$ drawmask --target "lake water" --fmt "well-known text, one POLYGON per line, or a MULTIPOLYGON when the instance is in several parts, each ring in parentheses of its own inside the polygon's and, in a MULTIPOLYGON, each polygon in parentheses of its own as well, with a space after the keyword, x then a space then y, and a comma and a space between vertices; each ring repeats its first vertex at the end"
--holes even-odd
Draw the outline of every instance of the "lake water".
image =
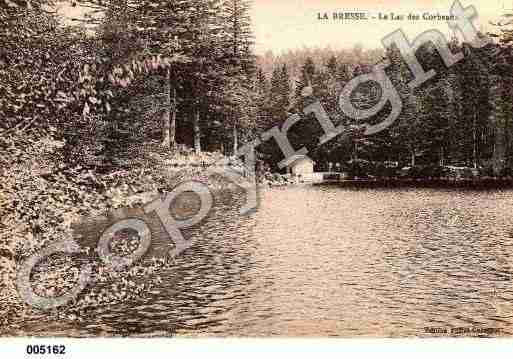
POLYGON ((94 336, 103 335, 166 336, 178 335, 199 336, 433 336, 424 328, 499 328, 502 335, 512 335, 513 315, 512 261, 513 247, 513 191, 469 191, 426 189, 377 189, 355 190, 327 186, 271 189, 262 193, 260 209, 250 217, 241 217, 230 203, 218 204, 212 216, 202 227, 203 238, 178 258, 175 266, 161 273, 163 283, 146 298, 138 301, 99 308, 79 320, 54 320, 41 316, 29 319, 23 326, 28 335, 94 336))

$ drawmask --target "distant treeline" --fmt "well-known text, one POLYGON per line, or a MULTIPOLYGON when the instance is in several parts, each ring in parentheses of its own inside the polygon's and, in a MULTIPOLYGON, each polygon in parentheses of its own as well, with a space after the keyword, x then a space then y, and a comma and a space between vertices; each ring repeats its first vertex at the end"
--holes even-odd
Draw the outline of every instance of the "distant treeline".
MULTIPOLYGON (((390 48, 382 55, 392 63, 386 70, 401 98, 403 105, 401 115, 389 129, 373 136, 362 136, 357 134, 343 136, 319 147, 317 143, 322 132, 318 123, 312 118, 301 121, 291 131, 290 138, 296 149, 304 145, 309 149, 309 155, 323 168, 329 162, 347 162, 353 160, 362 160, 374 162, 395 161, 403 166, 428 165, 481 167, 496 175, 511 174, 513 166, 513 145, 511 60, 508 31, 504 31, 500 41, 481 48, 475 48, 454 38, 449 41, 449 47, 453 53, 460 52, 464 53, 464 59, 447 69, 434 45, 429 43, 417 50, 417 56, 426 71, 432 69, 438 72, 436 76, 413 90, 407 86, 413 77, 397 48, 390 48)), ((258 97, 259 123, 269 126, 281 123, 292 113, 302 114, 302 110, 308 103, 301 94, 305 86, 311 86, 314 98, 319 99, 335 124, 343 123, 349 126, 358 123, 343 114, 338 105, 340 92, 347 82, 358 75, 372 71, 372 65, 383 59, 379 51, 335 52, 330 49, 305 49, 275 57, 270 53, 259 59, 261 70, 258 75, 260 92, 258 97), (298 72, 297 58, 305 59, 298 72)), ((380 99, 380 87, 370 82, 361 86, 349 98, 355 106, 363 109, 372 107, 380 99)), ((282 159, 279 148, 267 143, 262 150, 273 164, 282 159)), ((386 108, 369 121, 373 123, 383 121, 391 109, 386 108)))
MULTIPOLYGON (((397 49, 367 50, 358 45, 348 51, 323 48, 291 50, 278 56, 269 53, 257 57, 253 52, 254 43, 249 14, 251 2, 244 0, 159 0, 147 1, 125 0, 80 0, 76 2, 91 12, 74 26, 66 25, 56 14, 46 11, 55 4, 50 0, 31 1, 30 9, 15 2, 0 1, 0 17, 5 24, 0 31, 3 47, 0 54, 0 113, 3 138, 49 135, 65 142, 61 153, 65 161, 83 166, 113 168, 121 157, 134 156, 133 148, 149 143, 156 143, 173 152, 180 144, 197 152, 218 150, 226 154, 234 153, 240 144, 253 138, 272 126, 281 125, 290 114, 301 114, 312 98, 320 101, 335 124, 358 125, 341 112, 338 105, 340 92, 351 78, 372 70, 373 65, 387 57, 391 63, 386 72, 398 90, 403 103, 402 113, 392 127, 376 135, 363 137, 357 133, 343 135, 322 146, 317 144, 321 130, 315 120, 300 121, 290 132, 290 138, 295 147, 306 145, 310 156, 319 164, 360 159, 371 161, 397 161, 404 165, 425 164, 489 167, 498 175, 509 171, 513 166, 512 126, 511 33, 508 26, 498 27, 498 42, 479 49, 452 39, 449 45, 453 52, 464 52, 464 59, 447 69, 432 44, 426 44, 416 52, 425 70, 436 69, 437 76, 413 90, 407 86, 412 76, 397 49), (301 94, 306 87, 311 87, 312 95, 308 99, 301 94)), ((362 108, 370 108, 380 98, 380 88, 368 82, 353 92, 350 101, 362 108)), ((260 158, 275 168, 282 155, 273 140, 259 146, 260 158)), ((371 121, 379 122, 389 109, 385 109, 371 121)))

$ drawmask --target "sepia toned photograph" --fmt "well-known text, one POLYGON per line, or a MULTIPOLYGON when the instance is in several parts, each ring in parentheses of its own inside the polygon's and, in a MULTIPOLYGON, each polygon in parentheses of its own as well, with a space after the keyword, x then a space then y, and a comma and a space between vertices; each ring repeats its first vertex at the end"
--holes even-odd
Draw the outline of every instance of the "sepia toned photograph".
MULTIPOLYGON (((513 326, 513 1, 487 0, 0 0, 0 341, 15 338, 354 338, 474 338, 512 338, 513 326)), ((24 355, 65 355, 69 347, 29 341, 21 350, 24 355)))

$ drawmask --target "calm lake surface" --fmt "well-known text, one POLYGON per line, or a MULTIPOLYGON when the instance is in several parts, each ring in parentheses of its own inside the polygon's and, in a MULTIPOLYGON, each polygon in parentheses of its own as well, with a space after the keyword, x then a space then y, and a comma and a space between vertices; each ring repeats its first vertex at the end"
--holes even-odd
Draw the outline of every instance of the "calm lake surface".
POLYGON ((24 333, 33 335, 97 336, 101 335, 160 336, 184 335, 191 336, 433 336, 423 328, 500 328, 503 335, 513 335, 513 317, 512 257, 513 251, 513 191, 469 191, 426 189, 374 189, 356 190, 327 187, 298 187, 267 190, 261 194, 261 207, 252 217, 240 217, 234 207, 219 203, 211 217, 202 227, 203 235, 193 247, 178 258, 175 267, 159 273, 164 282, 145 299, 96 309, 89 316, 75 320, 55 320, 42 316, 32 318, 23 324, 24 333))

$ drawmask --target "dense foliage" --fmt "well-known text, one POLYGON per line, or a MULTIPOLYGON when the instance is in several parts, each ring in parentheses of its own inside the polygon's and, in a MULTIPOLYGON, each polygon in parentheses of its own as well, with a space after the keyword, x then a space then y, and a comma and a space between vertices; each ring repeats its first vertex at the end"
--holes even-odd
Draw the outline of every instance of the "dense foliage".
MULTIPOLYGON (((431 44, 420 48, 418 54, 424 67, 436 69, 437 76, 413 91, 407 85, 411 75, 395 49, 365 50, 358 46, 351 50, 306 49, 275 55, 268 53, 258 58, 254 55, 249 14, 250 1, 240 0, 78 0, 86 14, 72 26, 54 13, 55 5, 51 0, 0 0, 0 242, 0 310, 0 317, 8 321, 21 305, 13 284, 16 262, 48 244, 72 236, 71 224, 84 216, 91 216, 112 208, 131 205, 134 193, 168 190, 178 180, 173 177, 180 168, 188 168, 187 175, 194 176, 203 169, 197 164, 211 163, 225 155, 235 154, 240 145, 276 125, 281 125, 290 114, 301 114, 302 120, 288 133, 294 148, 306 145, 319 170, 327 170, 330 162, 358 177, 396 175, 386 163, 397 163, 399 168, 407 165, 409 177, 444 177, 447 165, 479 168, 489 176, 510 175, 513 167, 512 78, 512 33, 508 26, 502 26, 497 42, 479 50, 452 39, 451 50, 464 52, 465 59, 447 70, 431 44), (386 70, 403 100, 403 111, 394 126, 376 136, 364 137, 360 131, 351 131, 320 147, 317 140, 322 131, 317 122, 302 115, 303 108, 318 99, 335 124, 356 125, 339 110, 338 98, 343 87, 354 77, 367 72, 384 56, 393 64, 386 70)), ((283 156, 275 143, 269 141, 258 148, 260 158, 275 171, 283 156)), ((364 108, 379 99, 379 91, 369 83, 353 93, 351 100, 364 108)), ((124 286, 123 293, 140 286, 124 286)))
MULTIPOLYGON (((424 68, 436 70, 437 75, 413 91, 407 84, 413 78, 396 48, 389 48, 384 55, 392 63, 387 69, 387 74, 398 91, 404 107, 396 123, 387 130, 374 136, 364 137, 357 134, 342 136, 321 147, 316 144, 322 128, 312 119, 307 119, 300 113, 310 103, 301 95, 304 87, 310 87, 314 98, 319 99, 334 123, 350 125, 356 123, 344 115, 338 106, 339 94, 346 83, 360 74, 371 71, 375 53, 350 57, 343 52, 337 56, 329 48, 296 52, 300 58, 308 54, 302 67, 298 71, 292 56, 273 57, 267 53, 264 64, 266 68, 274 68, 270 73, 259 72, 259 124, 274 125, 283 123, 289 113, 299 113, 305 119, 293 127, 289 136, 296 149, 305 145, 321 170, 327 170, 329 162, 344 164, 356 159, 378 163, 397 162, 399 166, 454 166, 480 168, 483 173, 499 176, 512 174, 513 158, 511 111, 512 111, 510 58, 499 57, 510 50, 503 42, 491 43, 483 48, 475 48, 454 38, 449 44, 452 52, 464 52, 465 58, 450 68, 446 68, 434 46, 429 43, 419 49, 417 55, 424 68)), ((360 108, 369 108, 380 99, 372 85, 357 88, 350 101, 360 108)), ((282 158, 278 148, 264 148, 274 163, 282 158)), ((387 115, 386 108, 380 116, 387 115)))
MULTIPOLYGON (((187 148, 176 148, 169 142, 160 148, 157 138, 166 137, 165 112, 174 111, 178 124, 177 138, 181 143, 193 140, 199 153, 202 139, 211 148, 217 143, 205 141, 214 130, 220 134, 212 137, 227 140, 239 126, 245 126, 250 120, 243 103, 250 100, 251 76, 254 70, 246 2, 240 1, 165 1, 141 2, 119 1, 86 2, 93 11, 85 16, 86 24, 70 26, 53 11, 55 4, 51 1, 1 1, 0 5, 0 36, 2 47, 0 51, 0 177, 0 255, 0 293, 2 322, 10 323, 13 317, 21 314, 23 306, 14 287, 16 263, 52 242, 66 240, 73 236, 72 223, 114 208, 132 205, 148 199, 137 198, 136 193, 170 189, 178 180, 173 176, 179 172, 180 178, 196 176, 200 169, 192 166, 217 161, 221 156, 189 155, 187 148)), ((80 300, 82 307, 114 298, 97 291, 80 300)), ((42 294, 55 295, 74 278, 61 278, 49 288, 40 288, 42 294)), ((126 278, 113 294, 120 300, 119 294, 142 289, 126 278)), ((100 268, 96 267, 99 280, 107 280, 100 268)), ((49 263, 56 267, 60 262, 56 260, 49 263)))

